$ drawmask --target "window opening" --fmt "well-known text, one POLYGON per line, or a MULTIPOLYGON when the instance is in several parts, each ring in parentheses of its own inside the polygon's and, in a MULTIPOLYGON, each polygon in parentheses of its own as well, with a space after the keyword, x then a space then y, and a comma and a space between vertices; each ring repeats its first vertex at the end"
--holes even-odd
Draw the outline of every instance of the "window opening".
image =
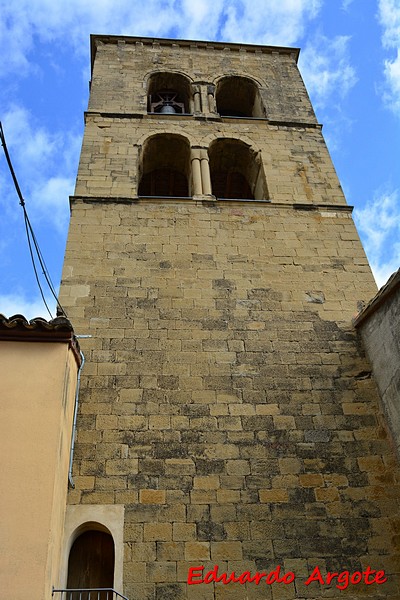
POLYGON ((141 181, 139 192, 139 195, 146 196, 167 196, 188 197, 188 187, 185 175, 172 169, 164 168, 156 169, 144 175, 141 181))
POLYGON ((233 171, 218 171, 211 174, 212 187, 213 193, 216 197, 225 198, 250 199, 254 199, 254 198, 249 185, 246 179, 242 173, 233 171))
POLYGON ((148 113, 169 114, 187 114, 193 111, 192 89, 188 79, 179 73, 159 72, 154 74, 149 78, 148 85, 148 113))
POLYGON ((218 198, 247 199, 251 200, 256 199, 268 199, 268 193, 261 160, 259 154, 255 152, 246 144, 240 140, 230 139, 217 139, 210 145, 209 152, 210 171, 212 187, 212 193, 218 198))
POLYGON ((141 176, 138 191, 138 196, 179 197, 188 197, 190 193, 189 188, 189 182, 190 148, 186 139, 178 135, 168 134, 154 136, 146 141, 143 147, 140 166, 141 176))
POLYGON ((179 95, 177 91, 171 90, 164 90, 166 91, 161 91, 149 96, 150 112, 154 113, 171 114, 181 113, 182 115, 185 111, 185 107, 184 102, 180 101, 179 95))
POLYGON ((222 116, 251 117, 256 117, 261 118, 265 116, 263 106, 257 86, 252 80, 243 77, 235 76, 223 78, 217 85, 216 96, 217 111, 222 116))

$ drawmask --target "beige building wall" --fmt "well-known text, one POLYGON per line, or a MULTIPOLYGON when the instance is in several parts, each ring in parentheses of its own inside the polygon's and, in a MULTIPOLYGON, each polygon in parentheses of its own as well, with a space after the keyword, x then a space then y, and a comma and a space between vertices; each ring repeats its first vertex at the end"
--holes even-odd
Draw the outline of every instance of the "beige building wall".
POLYGON ((25 600, 29 598, 40 600, 50 600, 52 586, 57 584, 60 570, 60 558, 68 482, 68 468, 77 375, 77 364, 75 356, 66 343, 11 341, 1 340, 0 345, 0 362, 2 370, 2 392, 0 430, 0 453, 2 460, 0 493, 1 545, 0 595, 15 600, 25 600))

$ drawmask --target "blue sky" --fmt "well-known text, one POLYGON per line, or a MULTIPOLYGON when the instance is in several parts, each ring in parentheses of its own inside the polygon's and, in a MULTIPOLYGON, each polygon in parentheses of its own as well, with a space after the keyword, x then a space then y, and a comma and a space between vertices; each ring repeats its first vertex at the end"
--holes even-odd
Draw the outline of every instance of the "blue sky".
MULTIPOLYGON (((183 38, 301 47, 300 67, 349 204, 354 206, 354 218, 378 285, 382 285, 400 264, 400 0, 149 0, 145 3, 131 0, 0 0, 0 115, 8 147, 32 224, 54 284, 59 285, 69 217, 68 197, 73 193, 83 129, 83 112, 87 106, 90 71, 89 38, 90 33, 183 38)), ((29 317, 49 316, 40 298, 29 257, 22 211, 1 149, 0 165, 0 311, 8 316, 20 312, 29 317)))

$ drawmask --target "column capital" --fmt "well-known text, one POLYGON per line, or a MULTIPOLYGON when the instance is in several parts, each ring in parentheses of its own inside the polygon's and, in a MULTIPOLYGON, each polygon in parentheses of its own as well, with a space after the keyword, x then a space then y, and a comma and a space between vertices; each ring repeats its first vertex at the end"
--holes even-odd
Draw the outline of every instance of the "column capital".
POLYGON ((201 158, 201 148, 199 147, 192 147, 191 150, 191 160, 200 160, 201 158))

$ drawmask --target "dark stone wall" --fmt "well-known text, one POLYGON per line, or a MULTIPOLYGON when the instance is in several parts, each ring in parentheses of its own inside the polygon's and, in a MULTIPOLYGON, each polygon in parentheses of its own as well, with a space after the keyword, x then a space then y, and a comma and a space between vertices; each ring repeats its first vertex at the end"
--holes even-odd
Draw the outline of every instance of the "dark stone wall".
POLYGON ((386 285, 378 294, 372 302, 360 316, 357 325, 360 335, 373 369, 373 373, 378 386, 382 402, 382 406, 387 419, 398 455, 400 455, 400 329, 400 271, 394 274, 386 285))

